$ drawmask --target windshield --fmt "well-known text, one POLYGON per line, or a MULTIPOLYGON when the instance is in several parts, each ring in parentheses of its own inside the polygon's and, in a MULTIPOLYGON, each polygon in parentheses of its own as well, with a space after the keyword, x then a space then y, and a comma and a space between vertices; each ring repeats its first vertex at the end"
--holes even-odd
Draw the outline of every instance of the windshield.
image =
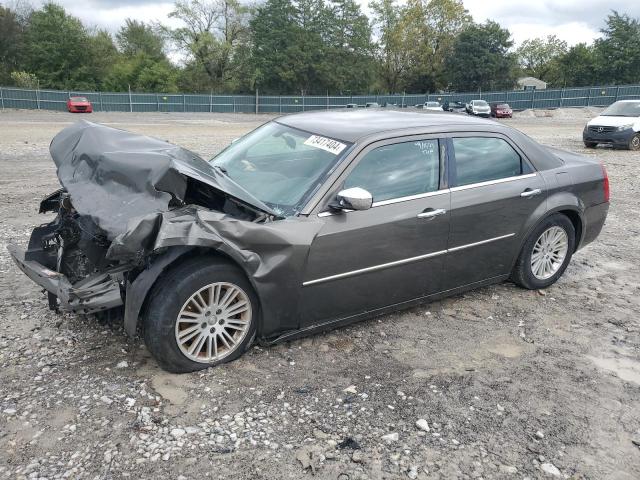
POLYGON ((71 97, 71 101, 80 102, 87 102, 87 99, 84 97, 71 97))
POLYGON ((345 155, 350 144, 299 130, 274 122, 269 122, 236 141, 215 157, 210 162, 247 191, 283 216, 295 215, 345 155))
POLYGON ((487 102, 483 100, 476 100, 472 102, 474 106, 478 106, 483 107, 488 106, 487 102))
POLYGON ((427 105, 429 107, 438 107, 441 105, 437 102, 427 102, 426 106, 427 105))
POLYGON ((613 116, 636 117, 640 117, 640 101, 636 102, 617 102, 613 104, 602 112, 601 116, 613 116))

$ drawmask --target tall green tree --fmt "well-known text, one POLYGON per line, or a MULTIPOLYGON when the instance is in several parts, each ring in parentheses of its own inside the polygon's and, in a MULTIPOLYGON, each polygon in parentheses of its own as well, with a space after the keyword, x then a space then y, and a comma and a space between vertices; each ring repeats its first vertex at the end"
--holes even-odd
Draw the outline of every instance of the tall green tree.
POLYGON ((558 87, 572 86, 577 87, 594 85, 597 81, 597 69, 595 52, 593 47, 589 46, 584 43, 580 43, 572 47, 563 55, 558 60, 558 69, 560 76, 556 83, 558 87))
POLYGON ((326 38, 326 57, 323 62, 327 89, 340 94, 351 92, 367 92, 372 82, 373 66, 373 44, 371 38, 372 33, 368 18, 362 12, 359 5, 353 0, 331 0, 326 7, 328 11, 328 17, 333 20, 326 23, 327 27, 326 38))
POLYGON ((21 66, 23 48, 24 32, 26 28, 26 21, 15 11, 7 7, 0 6, 0 84, 8 84, 11 80, 11 72, 18 70, 21 66))
POLYGON ((182 22, 182 27, 167 30, 169 34, 179 49, 186 54, 189 62, 193 62, 207 75, 210 88, 222 91, 235 88, 239 73, 244 67, 238 63, 240 59, 245 59, 246 55, 238 55, 238 50, 242 49, 249 38, 249 22, 251 9, 236 0, 179 0, 174 4, 174 9, 169 16, 182 22))
POLYGON ((403 85, 403 76, 409 62, 410 55, 406 48, 405 33, 401 22, 402 16, 402 8, 393 0, 379 0, 381 1, 369 3, 369 7, 372 12, 371 25, 378 39, 375 49, 375 56, 376 62, 375 66, 378 79, 378 89, 388 93, 396 93, 402 91, 403 85))
POLYGON ((84 80, 86 73, 85 66, 89 60, 90 53, 86 47, 88 43, 88 34, 80 20, 66 13, 63 7, 52 3, 47 3, 39 10, 32 13, 30 20, 30 24, 25 34, 24 62, 25 70, 36 75, 40 79, 41 87, 64 89, 77 88, 78 83, 84 80))
POLYGON ((148 57, 154 59, 165 59, 165 41, 162 33, 152 26, 143 22, 133 19, 127 18, 124 25, 120 28, 116 35, 117 44, 121 52, 128 56, 134 56, 140 54, 144 54, 148 57))
POLYGON ((488 21, 484 24, 467 27, 455 40, 452 55, 448 58, 446 63, 450 77, 452 87, 459 91, 493 90, 510 89, 514 86, 517 63, 515 55, 509 52, 513 44, 509 30, 500 27, 496 22, 488 21))
POLYGON ((409 54, 409 61, 403 87, 409 91, 418 92, 432 91, 445 88, 447 79, 445 63, 451 55, 455 41, 459 34, 472 23, 472 19, 461 0, 409 0, 402 16, 402 28, 405 33, 405 48, 409 54))
POLYGON ((600 80, 604 83, 610 83, 619 84, 640 82, 640 21, 614 11, 607 17, 606 26, 602 31, 604 37, 595 41, 596 58, 600 80))
POLYGON ((566 42, 553 35, 549 35, 546 39, 542 38, 526 39, 516 51, 519 63, 525 75, 539 78, 555 86, 560 82, 562 75, 559 64, 560 58, 567 53, 568 48, 566 42))

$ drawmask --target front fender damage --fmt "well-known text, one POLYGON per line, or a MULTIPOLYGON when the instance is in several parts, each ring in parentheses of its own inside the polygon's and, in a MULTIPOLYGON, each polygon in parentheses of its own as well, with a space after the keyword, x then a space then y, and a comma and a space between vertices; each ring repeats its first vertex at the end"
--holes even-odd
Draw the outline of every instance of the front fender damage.
MULTIPOLYGON (((258 223, 240 220, 225 214, 194 206, 187 207, 157 214, 152 214, 130 221, 125 232, 114 239, 107 253, 107 258, 124 262, 140 262, 154 254, 170 248, 198 247, 219 252, 233 261, 243 269, 260 299, 262 317, 258 335, 263 337, 298 328, 298 304, 309 247, 322 225, 321 221, 302 218, 288 219, 267 223, 258 223)), ((135 306, 127 306, 125 322, 128 334, 134 334, 138 316, 142 303, 138 298, 135 306)), ((161 268, 152 277, 154 281, 162 273, 161 268)), ((149 274, 143 282, 149 284, 149 274)))

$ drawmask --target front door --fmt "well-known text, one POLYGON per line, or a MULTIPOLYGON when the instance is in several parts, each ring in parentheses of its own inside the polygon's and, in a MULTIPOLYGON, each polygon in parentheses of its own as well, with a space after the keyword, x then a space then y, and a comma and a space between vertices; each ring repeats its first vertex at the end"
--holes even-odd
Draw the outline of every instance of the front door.
POLYGON ((319 214, 324 225, 311 246, 302 294, 301 328, 339 319, 417 298, 440 290, 449 230, 450 191, 443 187, 440 179, 443 162, 438 140, 432 137, 375 144, 364 150, 341 177, 339 189, 361 187, 373 194, 373 206, 369 210, 341 212, 326 211, 319 214))
POLYGON ((446 267, 446 289, 458 287, 509 273, 520 246, 525 222, 546 200, 545 181, 533 169, 525 158, 507 139, 497 135, 469 133, 451 137, 449 145, 453 152, 450 156, 451 203, 450 218, 451 226, 446 267))

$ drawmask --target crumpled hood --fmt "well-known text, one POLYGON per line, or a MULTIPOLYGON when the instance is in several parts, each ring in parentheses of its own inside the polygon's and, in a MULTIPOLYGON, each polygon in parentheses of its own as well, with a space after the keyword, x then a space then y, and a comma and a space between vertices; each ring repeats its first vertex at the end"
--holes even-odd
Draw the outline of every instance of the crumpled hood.
POLYGON ((106 232, 111 239, 127 230, 128 221, 137 217, 168 211, 170 206, 182 206, 187 186, 187 177, 204 183, 264 212, 277 216, 270 208, 209 164, 195 153, 161 140, 84 121, 81 121, 59 132, 51 142, 50 153, 57 167, 57 174, 61 184, 69 193, 74 207, 80 214, 90 216, 98 226, 106 232))

